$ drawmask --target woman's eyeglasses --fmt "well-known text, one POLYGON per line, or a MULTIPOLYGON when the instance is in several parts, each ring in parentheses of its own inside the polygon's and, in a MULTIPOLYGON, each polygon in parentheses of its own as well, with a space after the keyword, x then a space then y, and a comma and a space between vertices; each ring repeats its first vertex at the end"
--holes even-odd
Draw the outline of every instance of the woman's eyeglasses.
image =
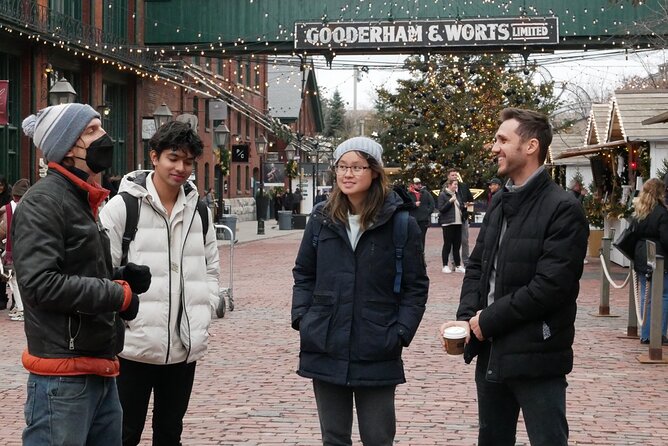
POLYGON ((353 175, 358 176, 362 175, 365 170, 370 168, 370 166, 349 166, 338 164, 333 167, 337 175, 345 175, 349 168, 353 174, 353 175))

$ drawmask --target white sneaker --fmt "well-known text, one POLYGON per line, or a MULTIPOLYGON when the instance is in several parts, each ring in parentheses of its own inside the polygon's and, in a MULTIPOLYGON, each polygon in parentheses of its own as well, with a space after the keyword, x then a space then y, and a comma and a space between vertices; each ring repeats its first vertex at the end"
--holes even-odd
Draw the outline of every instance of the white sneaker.
POLYGON ((462 266, 457 266, 455 269, 455 271, 461 273, 465 273, 465 268, 462 266))
POLYGON ((442 270, 443 273, 452 273, 452 271, 448 265, 447 265, 443 267, 442 270))

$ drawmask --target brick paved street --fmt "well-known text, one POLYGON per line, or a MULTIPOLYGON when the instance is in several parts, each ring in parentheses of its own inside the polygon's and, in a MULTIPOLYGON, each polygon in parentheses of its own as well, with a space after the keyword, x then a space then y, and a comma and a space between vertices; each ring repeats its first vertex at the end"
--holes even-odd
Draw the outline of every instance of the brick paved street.
MULTIPOLYGON (((183 445, 319 445, 319 428, 309 380, 297 376, 298 335, 290 327, 291 271, 302 231, 288 231, 280 236, 251 241, 251 221, 239 225, 240 242, 235 249, 235 310, 212 324, 209 354, 198 366, 194 391, 185 421, 183 445)), ((626 330, 627 290, 612 290, 611 311, 618 318, 599 318, 591 315, 598 312, 599 263, 591 258, 582 281, 575 348, 576 360, 574 372, 569 375, 568 406, 572 445, 668 445, 668 367, 664 365, 641 365, 635 357, 648 350, 636 340, 618 339, 626 330)), ((437 338, 437 327, 441 322, 454 316, 462 275, 440 273, 440 230, 432 228, 428 236, 427 259, 431 281, 430 299, 421 328, 404 356, 408 383, 397 388, 398 421, 397 445, 474 445, 476 441, 476 408, 473 366, 466 366, 461 358, 446 357, 437 338)), ((0 346, 0 445, 19 445, 22 427, 26 374, 20 364, 20 355, 25 343, 21 323, 8 321, 5 312, 0 312, 0 326, 4 341, 0 346)), ((517 444, 529 445, 524 428, 520 426, 517 444)), ((620 283, 626 274, 623 268, 615 268, 615 277, 620 283)), ((221 245, 221 259, 227 261, 228 247, 221 245)), ((144 444, 150 444, 150 427, 146 428, 144 444)))

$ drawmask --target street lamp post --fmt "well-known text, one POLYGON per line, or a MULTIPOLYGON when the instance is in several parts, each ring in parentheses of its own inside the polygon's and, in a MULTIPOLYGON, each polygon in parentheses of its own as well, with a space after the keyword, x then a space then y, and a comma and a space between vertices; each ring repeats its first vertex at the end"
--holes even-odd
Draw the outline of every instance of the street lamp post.
MULTIPOLYGON (((288 161, 293 161, 295 158, 296 153, 296 149, 294 145, 290 142, 285 149, 285 151, 286 157, 288 161)), ((292 177, 290 176, 288 177, 289 183, 289 187, 288 192, 292 192, 292 177)))
POLYGON ((264 186, 263 159, 267 146, 266 136, 262 135, 255 141, 256 149, 259 156, 260 162, 259 174, 260 180, 260 190, 258 198, 256 201, 256 206, 262 206, 262 208, 258 208, 257 233, 259 235, 265 235, 264 224, 264 213, 266 209, 266 204, 264 197, 264 186))
MULTIPOLYGON (((214 138, 214 143, 219 149, 218 169, 216 169, 216 174, 219 175, 223 173, 220 165, 223 159, 222 151, 227 150, 227 144, 229 140, 230 131, 223 121, 213 130, 214 138)), ((217 192, 219 204, 216 214, 216 219, 219 223, 222 219, 222 215, 224 211, 223 189, 224 175, 221 175, 221 178, 218 178, 218 190, 217 192)))
POLYGON ((313 178, 312 193, 312 207, 316 206, 317 183, 319 172, 319 165, 318 167, 319 159, 319 143, 317 142, 314 144, 315 148, 315 155, 312 155, 311 162, 312 160, 312 174, 313 178))
POLYGON ((63 77, 54 84, 49 91, 49 101, 50 105, 58 105, 72 103, 75 101, 77 94, 71 84, 63 77))

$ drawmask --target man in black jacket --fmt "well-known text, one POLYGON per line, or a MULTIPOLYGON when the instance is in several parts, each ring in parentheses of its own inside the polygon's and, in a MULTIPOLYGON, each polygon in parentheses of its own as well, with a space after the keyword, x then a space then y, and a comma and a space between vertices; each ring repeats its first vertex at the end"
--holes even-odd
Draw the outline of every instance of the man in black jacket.
POLYGON ((568 424, 566 418, 566 376, 573 367, 573 344, 576 303, 587 243, 588 228, 582 208, 575 198, 552 181, 543 165, 553 135, 546 116, 529 110, 506 109, 501 112, 501 124, 496 134, 492 151, 498 160, 498 173, 509 178, 506 188, 495 194, 485 217, 464 278, 456 321, 443 324, 441 330, 453 325, 463 326, 473 334, 467 340, 464 357, 467 364, 478 355, 475 375, 478 397, 480 446, 515 446, 517 420, 521 409, 532 446, 566 446, 568 442, 568 424))
POLYGON ((48 162, 48 174, 28 190, 14 216, 11 231, 14 265, 23 302, 27 348, 22 357, 23 366, 29 371, 26 406, 26 427, 23 432, 23 444, 121 444, 122 413, 115 382, 120 369, 116 354, 124 347, 119 317, 129 320, 136 316, 139 304, 137 293, 143 292, 150 282, 148 268, 128 264, 123 271, 116 271, 123 280, 114 281, 109 242, 106 232, 98 221, 98 209, 109 193, 94 180, 97 174, 111 166, 113 142, 101 126, 100 115, 87 104, 64 104, 46 108, 26 118, 22 124, 25 135, 31 137, 48 162))
POLYGON ((416 219, 422 233, 422 242, 424 248, 426 241, 426 234, 430 225, 431 215, 435 208, 435 202, 431 193, 427 188, 423 187, 420 178, 415 177, 409 188, 411 199, 415 203, 415 208, 410 210, 410 215, 416 219))

